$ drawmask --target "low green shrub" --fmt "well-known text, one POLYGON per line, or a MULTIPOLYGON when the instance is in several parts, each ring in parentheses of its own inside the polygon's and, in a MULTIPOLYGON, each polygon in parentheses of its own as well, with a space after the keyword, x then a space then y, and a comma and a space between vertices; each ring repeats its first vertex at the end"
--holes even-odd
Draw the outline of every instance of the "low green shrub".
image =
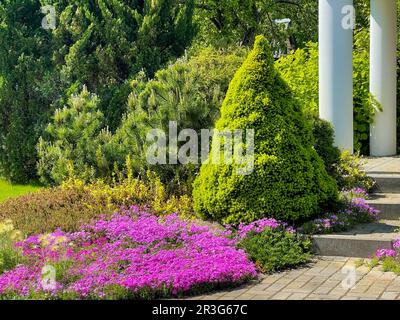
POLYGON ((116 180, 112 183, 106 183, 102 180, 96 180, 90 183, 86 183, 78 179, 71 179, 63 184, 62 189, 67 190, 77 190, 79 193, 91 195, 89 201, 82 202, 88 207, 97 212, 114 212, 118 210, 122 207, 128 207, 132 205, 147 206, 151 208, 154 213, 161 215, 177 212, 186 218, 192 218, 192 208, 190 196, 185 195, 179 196, 168 196, 165 187, 154 173, 147 172, 147 175, 141 179, 137 179, 130 176, 126 179, 116 180))
POLYGON ((363 167, 365 163, 362 157, 358 153, 352 154, 346 151, 341 152, 338 148, 334 146, 334 131, 332 125, 328 122, 310 114, 309 116, 313 128, 314 142, 314 147, 318 154, 324 160, 326 171, 336 180, 339 190, 343 189, 348 190, 356 188, 361 188, 369 192, 375 184, 372 178, 368 177, 363 167))
POLYGON ((19 250, 15 248, 14 243, 23 239, 22 232, 15 230, 11 220, 6 220, 0 223, 0 275, 4 272, 12 269, 20 263, 21 263, 23 258, 19 250))
POLYGON ((112 183, 106 183, 101 180, 95 180, 90 184, 78 179, 70 179, 61 186, 43 190, 30 194, 8 200, 0 204, 0 219, 11 219, 17 228, 27 235, 48 233, 60 228, 65 231, 75 231, 83 224, 87 223, 102 214, 109 215, 123 207, 128 207, 132 205, 147 206, 160 215, 177 212, 186 217, 191 217, 192 208, 190 198, 186 196, 176 197, 168 197, 164 186, 154 174, 149 173, 146 180, 135 179, 130 176, 126 179, 116 180, 112 183))
POLYGON ((368 176, 363 168, 365 162, 362 157, 358 154, 352 154, 347 151, 342 151, 339 160, 334 166, 334 176, 340 189, 344 189, 349 190, 355 188, 361 188, 367 191, 371 190, 375 184, 374 180, 368 176))
POLYGON ((382 265, 382 271, 385 272, 392 272, 396 274, 398 276, 400 276, 400 263, 398 260, 398 258, 392 257, 386 257, 381 260, 382 265))
POLYGON ((94 203, 94 198, 89 194, 85 193, 73 188, 65 189, 58 187, 56 188, 46 189, 30 194, 10 199, 0 204, 0 220, 5 219, 11 219, 19 230, 28 235, 38 233, 47 233, 60 227, 70 231, 75 230, 83 223, 88 222, 99 214, 108 212, 101 212, 88 206, 87 203, 94 203))
POLYGON ((311 249, 311 244, 310 240, 299 235, 288 231, 281 227, 279 228, 267 228, 263 231, 261 233, 251 232, 239 243, 239 247, 244 249, 251 260, 254 261, 259 270, 263 272, 272 272, 282 270, 282 269, 295 267, 308 262, 311 257, 310 251, 311 249))
POLYGON ((336 178, 336 173, 335 164, 339 163, 340 157, 340 150, 334 146, 334 130, 332 125, 327 121, 323 120, 318 117, 314 116, 310 116, 310 120, 312 124, 313 133, 314 139, 314 147, 318 154, 324 162, 326 170, 330 175, 336 178))

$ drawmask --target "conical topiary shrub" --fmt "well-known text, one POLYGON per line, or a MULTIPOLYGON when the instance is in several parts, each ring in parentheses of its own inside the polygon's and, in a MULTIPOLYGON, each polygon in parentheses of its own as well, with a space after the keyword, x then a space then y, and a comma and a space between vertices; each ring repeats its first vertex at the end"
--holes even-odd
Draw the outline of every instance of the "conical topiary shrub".
MULTIPOLYGON (((313 137, 311 128, 292 93, 275 68, 269 44, 264 37, 258 36, 255 42, 254 48, 236 74, 231 83, 221 110, 221 117, 216 126, 216 130, 254 129, 254 169, 251 174, 241 175, 236 171, 240 165, 234 155, 232 164, 213 164, 211 155, 214 155, 216 150, 212 150, 208 161, 202 165, 199 175, 195 181, 193 193, 195 210, 205 218, 212 218, 224 223, 235 223, 252 221, 265 217, 271 217, 293 223, 310 217, 318 213, 322 205, 337 197, 337 187, 335 181, 327 174, 323 162, 313 147, 313 137)), ((222 142, 219 152, 225 147, 222 142)))

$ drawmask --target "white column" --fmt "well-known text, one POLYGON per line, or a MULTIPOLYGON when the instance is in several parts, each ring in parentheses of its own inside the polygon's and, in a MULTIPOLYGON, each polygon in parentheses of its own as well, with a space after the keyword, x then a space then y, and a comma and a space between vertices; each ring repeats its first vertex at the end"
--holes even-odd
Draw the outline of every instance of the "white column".
POLYGON ((397 34, 396 26, 397 12, 396 0, 371 0, 371 20, 370 51, 370 92, 382 106, 383 112, 378 111, 376 115, 370 131, 370 152, 372 156, 390 156, 396 154, 396 56, 397 34))
POLYGON ((349 25, 349 12, 352 8, 353 0, 319 0, 319 112, 321 118, 327 120, 333 124, 335 131, 335 142, 338 147, 353 152, 353 65, 352 61, 353 31, 353 25, 349 25))

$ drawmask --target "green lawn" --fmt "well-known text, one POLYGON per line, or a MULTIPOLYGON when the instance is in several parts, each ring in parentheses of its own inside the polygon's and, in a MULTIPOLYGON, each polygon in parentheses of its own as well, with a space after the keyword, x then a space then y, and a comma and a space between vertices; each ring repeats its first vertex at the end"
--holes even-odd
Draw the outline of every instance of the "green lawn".
POLYGON ((12 185, 7 182, 3 180, 0 180, 0 202, 1 202, 9 198, 29 193, 38 190, 40 187, 32 185, 12 185))

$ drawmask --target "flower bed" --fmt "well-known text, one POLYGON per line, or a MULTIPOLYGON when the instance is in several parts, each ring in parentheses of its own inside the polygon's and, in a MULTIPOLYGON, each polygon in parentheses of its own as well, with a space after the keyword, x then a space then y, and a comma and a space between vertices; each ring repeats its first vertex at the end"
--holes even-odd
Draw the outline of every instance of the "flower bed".
POLYGON ((199 292, 227 285, 236 285, 256 276, 255 265, 248 260, 244 251, 236 248, 236 241, 229 236, 230 232, 213 230, 209 227, 181 221, 176 214, 161 218, 140 210, 136 206, 115 215, 110 219, 102 218, 89 225, 84 226, 77 233, 65 233, 60 230, 48 235, 34 235, 17 244, 22 251, 25 263, 0 276, 0 296, 4 298, 14 297, 31 298, 88 298, 92 299, 129 298, 150 299, 148 298, 175 296, 182 294, 199 292), (43 267, 48 265, 55 270, 55 282, 50 285, 42 279, 43 267))
POLYGON ((305 223, 300 229, 301 232, 308 234, 324 234, 343 231, 351 229, 355 224, 372 222, 378 220, 379 212, 380 211, 370 206, 366 201, 368 194, 364 189, 358 188, 350 190, 345 190, 341 192, 342 203, 342 207, 338 209, 336 213, 329 213, 325 214, 319 218, 305 223))
POLYGON ((400 238, 395 239, 392 245, 392 248, 388 248, 378 249, 373 256, 371 256, 369 261, 365 261, 364 259, 361 259, 358 264, 361 265, 366 265, 372 268, 378 265, 382 265, 382 271, 387 272, 393 272, 399 276, 400 274, 400 238))

